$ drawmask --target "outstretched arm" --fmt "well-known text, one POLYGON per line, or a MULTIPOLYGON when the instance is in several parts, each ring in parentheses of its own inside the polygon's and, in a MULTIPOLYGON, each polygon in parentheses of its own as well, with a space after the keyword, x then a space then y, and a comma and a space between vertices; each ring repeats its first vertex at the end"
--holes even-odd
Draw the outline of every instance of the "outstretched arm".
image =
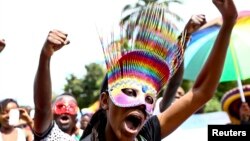
POLYGON ((35 77, 34 86, 34 102, 35 106, 34 125, 34 131, 38 133, 42 133, 47 130, 51 123, 53 119, 52 111, 51 107, 52 93, 51 79, 50 72, 50 63, 51 57, 55 51, 56 51, 62 48, 63 46, 68 44, 69 42, 67 39, 67 34, 64 33, 58 30, 52 30, 54 31, 50 31, 45 42, 40 54, 40 57, 37 72, 35 77))
POLYGON ((172 104, 171 106, 162 113, 158 115, 161 127, 161 137, 163 138, 170 134, 173 131, 191 115, 208 101, 211 99, 219 83, 219 80, 222 72, 231 34, 238 15, 237 16, 237 11, 233 0, 212 0, 214 4, 220 12, 223 18, 223 23, 221 28, 217 36, 216 40, 214 44, 211 52, 206 62, 196 80, 192 89, 180 99, 172 104))
MULTIPOLYGON (((177 71, 170 80, 167 87, 163 93, 163 98, 161 102, 160 103, 160 112, 162 112, 170 106, 174 98, 178 88, 182 83, 184 70, 184 62, 182 62, 182 63, 177 71)), ((206 23, 205 15, 201 14, 197 14, 199 15, 195 15, 191 16, 184 29, 180 36, 178 38, 179 43, 183 45, 185 49, 190 38, 191 38, 191 34, 198 30, 198 29, 206 23)))
POLYGON ((0 39, 0 51, 1 53, 3 49, 4 49, 6 44, 4 39, 0 39))

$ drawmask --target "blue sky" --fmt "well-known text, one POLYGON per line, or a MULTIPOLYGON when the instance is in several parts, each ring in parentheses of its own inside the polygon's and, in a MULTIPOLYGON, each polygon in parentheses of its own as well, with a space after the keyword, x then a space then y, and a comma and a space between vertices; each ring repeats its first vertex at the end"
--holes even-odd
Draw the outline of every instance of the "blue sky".
MULTIPOLYGON (((69 39, 71 42, 69 45, 55 53, 51 61, 51 67, 52 83, 53 90, 56 94, 60 94, 66 81, 65 78, 70 74, 74 74, 78 76, 83 76, 85 72, 84 65, 94 62, 103 62, 103 56, 100 43, 97 35, 96 28, 101 29, 105 29, 109 31, 111 27, 117 24, 121 16, 121 10, 125 4, 136 2, 135 0, 93 0, 89 1, 75 0, 4 0, 0 0, 0 37, 5 39, 7 45, 5 49, 0 55, 0 99, 11 97, 17 99, 20 104, 33 105, 33 83, 38 62, 40 51, 49 31, 53 29, 59 29, 69 34, 69 39)), ((184 22, 179 24, 180 28, 183 28, 185 22, 190 18, 192 14, 198 14, 202 13, 206 15, 208 21, 220 15, 217 10, 213 5, 211 0, 185 0, 183 5, 172 5, 170 8, 184 19, 184 22)), ((234 0, 239 10, 247 10, 250 4, 250 0, 234 0)))

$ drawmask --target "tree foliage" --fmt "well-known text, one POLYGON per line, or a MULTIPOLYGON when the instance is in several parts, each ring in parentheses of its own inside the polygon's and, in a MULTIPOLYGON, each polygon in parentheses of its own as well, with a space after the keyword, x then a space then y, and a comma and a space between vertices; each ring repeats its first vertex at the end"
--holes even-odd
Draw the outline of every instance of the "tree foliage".
MULTIPOLYGON (((148 4, 153 3, 160 3, 164 4, 168 8, 171 3, 175 3, 182 4, 182 1, 178 0, 138 0, 137 3, 133 4, 129 4, 125 6, 124 7, 122 11, 122 17, 120 21, 120 25, 125 29, 126 33, 125 32, 126 37, 130 39, 132 36, 132 34, 135 29, 135 28, 139 23, 138 24, 138 19, 140 19, 141 15, 140 15, 148 4)), ((166 12, 170 14, 178 21, 182 21, 182 18, 177 14, 168 9, 167 10, 166 12)))
POLYGON ((66 79, 67 83, 64 88, 64 90, 70 92, 76 97, 78 104, 80 108, 84 108, 89 106, 95 102, 99 98, 99 94, 102 82, 103 79, 105 74, 104 71, 104 70, 101 65, 95 63, 91 63, 91 64, 85 66, 86 71, 86 75, 81 78, 77 78, 76 76, 72 74, 67 78, 66 79))
MULTIPOLYGON (((134 4, 129 4, 125 6, 124 7, 122 11, 122 15, 123 13, 124 15, 121 20, 120 23, 122 25, 127 23, 135 13, 139 13, 140 12, 144 9, 147 4, 154 3, 162 3, 168 7, 171 3, 175 3, 182 4, 182 1, 180 0, 139 0, 134 4), (124 14, 127 13, 129 14, 124 14)), ((178 20, 182 20, 182 18, 178 15, 170 11, 172 15, 174 15, 178 20)))

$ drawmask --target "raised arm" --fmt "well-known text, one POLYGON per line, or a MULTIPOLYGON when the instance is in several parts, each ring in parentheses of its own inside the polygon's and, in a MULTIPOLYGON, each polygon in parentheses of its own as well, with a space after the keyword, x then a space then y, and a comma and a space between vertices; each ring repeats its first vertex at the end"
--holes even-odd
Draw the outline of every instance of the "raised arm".
POLYGON ((6 44, 4 39, 0 39, 0 54, 4 48, 5 48, 6 44))
POLYGON ((233 0, 212 0, 214 4, 220 12, 223 18, 223 23, 221 28, 218 34, 212 50, 206 62, 196 80, 192 88, 182 98, 175 102, 167 109, 162 113, 158 115, 161 127, 161 137, 163 138, 170 134, 173 131, 190 116, 195 112, 208 101, 211 99, 218 85, 220 77, 222 72, 227 51, 232 30, 236 21, 237 17, 237 11, 235 6, 233 0))
POLYGON ((35 106, 34 125, 34 131, 38 133, 42 133, 47 130, 50 125, 52 122, 53 118, 51 106, 52 95, 52 91, 50 71, 50 63, 51 57, 55 51, 56 51, 62 48, 63 46, 68 44, 69 42, 67 39, 67 34, 64 33, 58 30, 52 30, 54 31, 50 31, 45 42, 40 54, 40 57, 37 72, 35 77, 34 86, 34 102, 35 106))
MULTIPOLYGON (((171 104, 179 86, 182 84, 184 69, 184 62, 182 62, 182 63, 177 71, 174 75, 170 80, 167 87, 163 93, 163 98, 161 102, 160 103, 160 112, 162 112, 171 105, 171 104)), ((188 22, 187 23, 183 31, 179 37, 178 38, 179 43, 184 45, 184 49, 186 48, 187 44, 191 37, 191 34, 196 31, 202 26, 206 23, 205 15, 201 14, 196 14, 198 15, 192 15, 188 22)))

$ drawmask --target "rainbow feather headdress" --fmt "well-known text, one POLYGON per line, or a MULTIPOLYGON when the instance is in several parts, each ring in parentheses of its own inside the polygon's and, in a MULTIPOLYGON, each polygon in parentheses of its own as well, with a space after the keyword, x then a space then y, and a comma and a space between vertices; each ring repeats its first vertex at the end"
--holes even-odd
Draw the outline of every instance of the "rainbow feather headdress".
MULTIPOLYGON (((167 12, 168 9, 162 4, 149 4, 146 8, 137 15, 135 23, 131 22, 135 26, 132 33, 130 37, 126 36, 121 36, 120 40, 114 41, 106 47, 103 45, 103 49, 107 68, 108 82, 108 88, 111 93, 111 98, 115 96, 120 89, 125 88, 129 88, 132 86, 138 86, 142 87, 143 91, 153 94, 156 96, 164 85, 168 82, 169 78, 174 74, 180 65, 183 59, 183 47, 177 42, 177 38, 179 33, 178 29, 172 21, 173 18, 172 15, 167 12)), ((124 106, 125 102, 121 105, 124 106)), ((102 45, 103 41, 101 37, 102 45)), ((119 103, 115 103, 115 104, 119 105, 119 103)))

